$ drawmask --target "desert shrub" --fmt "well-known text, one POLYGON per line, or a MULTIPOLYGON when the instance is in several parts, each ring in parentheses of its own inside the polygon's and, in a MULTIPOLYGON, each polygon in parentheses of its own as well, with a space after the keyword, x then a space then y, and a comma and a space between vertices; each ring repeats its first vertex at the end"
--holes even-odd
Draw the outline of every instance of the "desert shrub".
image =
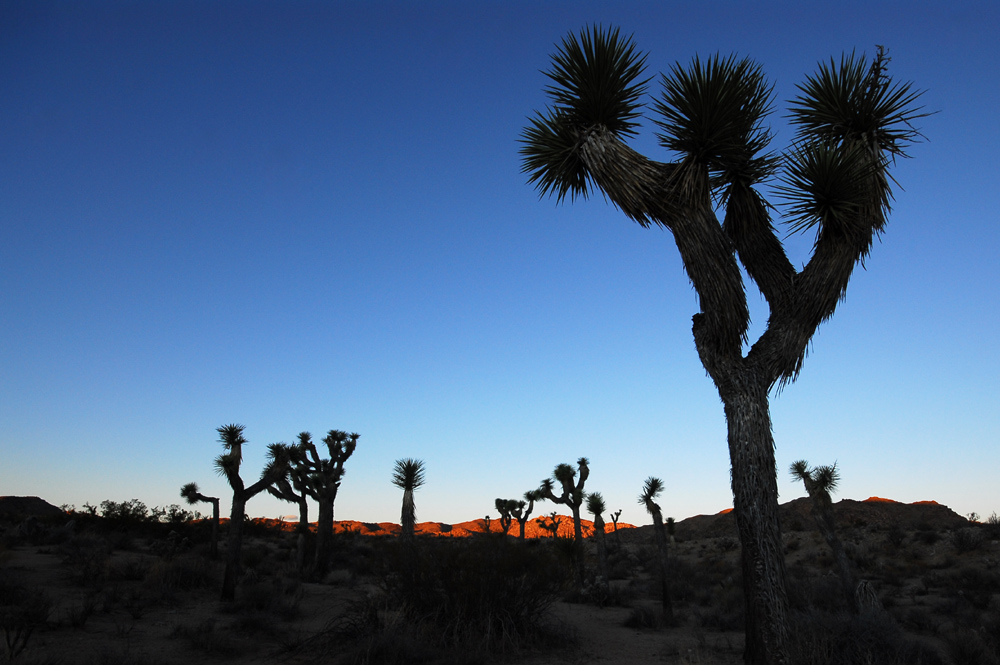
POLYGON ((74 582, 83 585, 95 585, 103 582, 107 574, 107 563, 110 555, 111 547, 107 540, 95 534, 83 533, 74 536, 57 547, 56 551, 62 556, 63 560, 72 570, 71 576, 74 582))
POLYGON ((437 643, 452 645, 465 643, 491 651, 514 648, 538 634, 543 615, 564 588, 566 578, 565 569, 547 548, 530 548, 495 538, 422 541, 419 548, 412 548, 403 543, 392 543, 390 556, 391 568, 383 571, 382 582, 391 603, 410 619, 433 625, 437 643))
POLYGON ((47 621, 51 603, 48 597, 40 591, 29 589, 5 575, 0 578, 0 628, 4 635, 5 651, 8 661, 13 661, 26 647, 33 632, 47 621))
POLYGON ((178 624, 169 635, 173 638, 182 639, 192 648, 202 653, 215 657, 232 658, 240 655, 243 651, 242 643, 232 635, 216 630, 216 622, 213 618, 197 623, 188 625, 178 624))
POLYGON ((961 554, 980 549, 984 541, 984 536, 981 530, 975 527, 967 527, 956 530, 952 535, 952 542, 957 552, 961 554))
POLYGON ((963 665, 1000 665, 1000 651, 998 653, 996 635, 991 641, 987 635, 979 631, 970 629, 956 629, 947 634, 944 639, 947 651, 954 663, 959 663, 963 665))
POLYGON ((84 627, 90 617, 95 611, 97 604, 97 599, 95 594, 87 593, 79 604, 72 605, 65 610, 67 622, 75 629, 79 629, 84 627))
POLYGON ((151 562, 144 557, 138 556, 130 556, 122 560, 111 563, 107 568, 107 576, 109 580, 118 581, 139 581, 144 579, 148 573, 151 567, 151 562))
POLYGON ((212 563, 201 557, 190 554, 185 554, 169 560, 162 560, 154 562, 143 580, 143 584, 146 588, 162 598, 170 597, 176 591, 186 591, 207 588, 215 586, 219 583, 217 572, 212 563))
POLYGON ((854 615, 846 613, 809 612, 794 614, 792 621, 790 652, 790 661, 803 665, 944 665, 944 661, 938 653, 921 643, 908 640, 889 616, 883 613, 873 613, 854 615))
POLYGON ((787 575, 787 591, 790 608, 803 612, 819 610, 834 612, 846 609, 839 578, 833 575, 823 575, 801 564, 797 564, 788 568, 787 575))
POLYGON ((897 524, 893 524, 887 531, 885 535, 886 541, 891 548, 896 549, 900 547, 905 542, 906 536, 906 532, 897 524))
POLYGON ((645 605, 633 607, 623 624, 625 627, 637 629, 648 629, 657 630, 663 627, 663 615, 661 609, 645 605))
POLYGON ((940 540, 940 534, 936 531, 930 528, 920 529, 916 534, 916 539, 926 545, 933 545, 940 540))
POLYGON ((245 617, 256 615, 266 615, 268 623, 273 623, 273 615, 277 615, 285 619, 293 619, 300 615, 299 604, 303 594, 301 584, 295 580, 286 581, 275 578, 270 580, 247 583, 240 586, 237 599, 228 609, 245 617))

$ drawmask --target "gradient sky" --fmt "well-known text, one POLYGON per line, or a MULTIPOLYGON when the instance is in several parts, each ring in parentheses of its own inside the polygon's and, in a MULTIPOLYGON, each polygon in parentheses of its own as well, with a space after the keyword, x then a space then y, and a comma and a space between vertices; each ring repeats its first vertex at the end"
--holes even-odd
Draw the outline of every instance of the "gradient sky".
MULTIPOLYGON (((530 2, 5 2, 0 3, 0 495, 39 495, 55 505, 137 498, 151 506, 178 503, 180 486, 196 480, 205 492, 226 498, 228 486, 213 471, 218 426, 232 422, 246 425, 244 479, 257 479, 267 444, 338 428, 361 434, 335 506, 338 519, 398 521, 401 492, 389 483, 394 459, 417 456, 426 462, 427 484, 415 495, 419 521, 459 522, 492 514, 495 497, 518 497, 562 463, 590 457, 590 482, 629 523, 649 523, 635 497, 649 474, 664 479, 663 511, 679 519, 732 506, 723 408, 696 355, 689 327, 697 302, 668 232, 638 227, 600 197, 560 205, 538 196, 520 171, 518 135, 534 110, 543 109, 548 58, 565 34, 591 24, 620 26, 648 55, 649 75, 718 51, 754 57, 776 85, 775 147, 787 144, 784 103, 819 61, 888 46, 893 76, 927 91, 921 102, 937 113, 919 123, 926 138, 893 172, 901 185, 886 233, 852 281, 846 300, 816 335, 799 381, 771 399, 782 502, 805 495, 786 473, 792 460, 840 464, 842 499, 938 500, 960 513, 1000 511, 996 472, 1000 465, 999 263, 1000 52, 995 40, 1000 13, 996 2, 846 2, 830 3, 530 2)), ((294 514, 294 506, 260 495, 247 506, 251 516, 294 514)), ((653 158, 667 160, 647 119, 635 146, 653 158)), ((787 242, 797 265, 807 260, 811 236, 791 236, 787 242)), ((753 288, 755 335, 767 312, 753 288)))

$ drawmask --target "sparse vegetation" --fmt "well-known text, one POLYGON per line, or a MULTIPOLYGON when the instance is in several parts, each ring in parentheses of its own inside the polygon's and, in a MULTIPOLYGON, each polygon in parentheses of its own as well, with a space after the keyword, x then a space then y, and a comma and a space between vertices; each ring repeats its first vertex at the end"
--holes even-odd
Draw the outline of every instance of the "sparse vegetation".
MULTIPOLYGON (((100 662, 116 663, 175 662, 204 659, 267 663, 285 653, 292 662, 399 662, 468 663, 582 661, 595 647, 596 631, 588 621, 601 621, 622 643, 689 644, 692 650, 678 662, 727 663, 735 659, 746 622, 738 541, 726 533, 706 535, 676 523, 677 542, 670 547, 669 590, 675 621, 662 610, 656 529, 620 529, 621 547, 608 552, 607 583, 574 584, 575 538, 531 538, 515 546, 499 537, 420 537, 416 548, 380 529, 338 534, 330 571, 321 584, 302 583, 292 558, 293 536, 273 525, 246 528, 241 564, 243 573, 233 603, 216 602, 224 565, 211 559, 208 547, 181 546, 182 532, 209 524, 182 524, 172 535, 162 522, 130 527, 130 549, 114 549, 118 534, 98 512, 78 520, 77 532, 52 546, 34 545, 0 525, 7 543, 0 566, 0 579, 21 594, 37 592, 47 618, 36 612, 33 632, 17 638, 15 618, 28 616, 32 604, 3 593, 0 605, 19 663, 100 662), (41 590, 6 567, 12 556, 45 557, 61 571, 41 590), (79 659, 58 659, 51 649, 70 640, 93 643, 79 659), (159 630, 174 654, 151 653, 140 639, 159 630), (576 603, 594 603, 606 609, 590 619, 576 603), (315 621, 318 606, 330 614, 331 625, 315 621)), ((873 514, 854 513, 872 526, 843 528, 844 549, 880 584, 885 610, 878 615, 848 616, 840 598, 838 577, 826 574, 834 559, 816 527, 785 535, 785 546, 792 553, 788 571, 793 632, 789 654, 805 665, 848 663, 953 665, 959 663, 997 663, 1000 575, 995 548, 989 541, 960 554, 952 542, 961 529, 985 530, 956 518, 948 529, 935 521, 908 526, 906 520, 883 521, 873 514), (929 546, 921 534, 943 534, 929 546)), ((585 503, 595 518, 594 538, 585 539, 587 568, 601 567, 598 517, 606 511, 590 494, 585 503)), ((38 543, 48 542, 64 525, 41 521, 29 531, 38 543)), ((556 513, 543 519, 548 524, 568 519, 556 513)), ((604 658, 621 655, 604 645, 604 658)), ((647 492, 654 504, 658 495, 655 485, 647 492)))

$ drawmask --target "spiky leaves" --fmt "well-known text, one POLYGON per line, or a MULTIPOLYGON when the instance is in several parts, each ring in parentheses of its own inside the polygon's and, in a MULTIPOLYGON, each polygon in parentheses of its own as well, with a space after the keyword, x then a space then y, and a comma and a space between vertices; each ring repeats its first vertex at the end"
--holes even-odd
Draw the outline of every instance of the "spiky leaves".
POLYGON ((587 511, 593 515, 598 516, 602 515, 606 510, 606 505, 604 500, 602 494, 597 492, 587 494, 586 506, 587 511))
POLYGON ((644 68, 645 56, 637 52, 631 38, 623 38, 617 29, 607 31, 594 25, 590 30, 585 29, 578 35, 568 34, 552 59, 552 67, 546 74, 552 83, 544 89, 553 104, 545 113, 536 113, 522 134, 523 171, 543 196, 554 194, 560 202, 566 195, 586 197, 589 193, 588 170, 579 152, 582 139, 593 130, 606 131, 619 138, 634 135, 647 80, 640 80, 644 68))
POLYGON ((248 442, 243 435, 246 426, 235 424, 230 424, 216 428, 219 435, 219 441, 227 452, 217 457, 214 463, 218 474, 226 478, 232 488, 243 490, 243 482, 239 474, 242 461, 242 446, 248 442))
POLYGON ((792 477, 803 481, 809 494, 820 493, 828 495, 835 492, 839 483, 840 477, 836 464, 820 466, 810 470, 805 460, 799 460, 791 464, 790 471, 792 477))
POLYGON ((663 483, 661 479, 650 476, 644 483, 643 489, 638 498, 638 503, 642 504, 651 515, 660 515, 661 511, 660 506, 654 501, 663 491, 663 483))
POLYGON ((412 539, 414 532, 416 514, 413 492, 424 484, 424 461, 409 458, 397 460, 393 471, 392 484, 404 491, 401 512, 401 534, 403 538, 412 539))
POLYGON ((658 134, 661 144, 681 156, 685 189, 689 191, 698 186, 698 174, 706 169, 710 177, 710 186, 716 194, 733 184, 748 187, 763 181, 775 170, 775 159, 765 151, 773 135, 763 122, 771 110, 772 88, 763 75, 760 67, 750 60, 716 55, 704 61, 696 56, 687 68, 675 63, 669 74, 662 75, 662 94, 654 106, 660 117, 655 121, 661 130, 658 134))
POLYGON ((791 102, 789 120, 797 129, 794 147, 786 157, 786 167, 779 193, 787 202, 793 231, 801 231, 817 226, 822 230, 834 225, 845 226, 862 217, 861 224, 871 224, 876 232, 882 231, 892 198, 888 165, 897 157, 907 157, 906 149, 921 136, 912 122, 928 115, 917 102, 922 93, 914 89, 912 83, 894 83, 887 74, 889 58, 881 45, 871 63, 853 54, 843 56, 840 62, 819 63, 817 73, 798 86, 800 94, 791 102))
POLYGON ((425 480, 424 475, 424 465, 423 461, 409 458, 396 461, 393 473, 392 482, 394 486, 405 491, 414 491, 423 485, 425 480))

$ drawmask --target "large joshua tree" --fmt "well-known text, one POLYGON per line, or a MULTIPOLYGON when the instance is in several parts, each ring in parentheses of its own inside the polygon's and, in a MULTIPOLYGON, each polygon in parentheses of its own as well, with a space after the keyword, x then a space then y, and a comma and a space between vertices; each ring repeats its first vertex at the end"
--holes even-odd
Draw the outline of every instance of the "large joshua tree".
POLYGON ((673 612, 671 598, 669 591, 669 566, 667 536, 660 505, 654 500, 662 493, 663 484, 661 479, 650 476, 645 482, 641 493, 637 501, 644 506, 653 519, 654 531, 658 554, 658 565, 661 583, 662 608, 664 612, 665 619, 669 624, 673 624, 673 612))
POLYGON ((777 481, 769 409, 770 391, 796 379, 815 329, 836 311, 856 265, 866 257, 876 236, 884 229, 892 197, 890 167, 919 135, 911 123, 923 115, 915 104, 919 95, 909 83, 894 83, 886 71, 890 60, 880 46, 871 62, 854 54, 820 65, 816 74, 807 77, 789 106, 788 119, 796 130, 794 141, 781 155, 771 152, 772 133, 765 123, 773 102, 772 87, 756 63, 733 56, 694 60, 687 66, 675 65, 661 78, 662 92, 651 106, 661 145, 674 155, 673 161, 654 161, 626 146, 645 104, 644 56, 619 31, 595 28, 564 38, 548 70, 550 108, 532 117, 522 136, 523 170, 542 195, 585 197, 596 188, 629 218, 645 227, 657 225, 670 231, 700 302, 692 326, 696 349, 722 400, 727 423, 735 513, 741 542, 746 611, 746 663, 786 663, 787 604, 777 507, 777 481), (800 270, 789 259, 770 217, 774 209, 759 189, 774 178, 776 194, 785 202, 791 231, 816 231, 812 257, 800 270), (741 264, 771 310, 764 333, 751 345, 747 339, 749 315, 741 264))
POLYGON ((397 460, 393 471, 392 482, 396 487, 404 491, 401 512, 401 537, 407 540, 413 540, 416 514, 413 493, 424 484, 424 461, 410 458, 397 460))
POLYGON ((857 580, 842 543, 837 535, 830 493, 836 490, 839 480, 839 475, 835 464, 831 466, 821 466, 810 470, 805 460, 798 460, 791 465, 790 472, 793 477, 803 482, 813 505, 813 514, 815 522, 832 551, 840 579, 843 594, 848 607, 857 613, 860 609, 856 600, 857 580))
POLYGON ((301 489, 318 502, 316 553, 313 573, 321 578, 325 573, 329 562, 333 538, 334 504, 345 472, 344 465, 356 448, 359 435, 338 430, 330 430, 323 440, 330 458, 322 458, 308 431, 299 434, 297 444, 292 452, 292 476, 298 477, 301 489))
POLYGON ((220 516, 220 499, 216 497, 212 497, 201 494, 196 483, 193 482, 183 485, 179 495, 186 500, 188 504, 193 505, 198 502, 206 502, 212 505, 213 513, 211 527, 211 548, 210 552, 213 559, 217 558, 218 554, 218 531, 220 516))
POLYGON ((263 491, 284 474, 289 460, 280 455, 272 458, 263 471, 260 480, 247 487, 239 474, 242 461, 242 446, 248 442, 243 435, 245 429, 243 425, 231 424, 217 428, 219 439, 226 451, 215 460, 216 471, 226 478, 233 491, 233 495, 227 544, 226 561, 221 599, 225 601, 235 600, 235 590, 239 577, 245 507, 249 499, 263 491))

